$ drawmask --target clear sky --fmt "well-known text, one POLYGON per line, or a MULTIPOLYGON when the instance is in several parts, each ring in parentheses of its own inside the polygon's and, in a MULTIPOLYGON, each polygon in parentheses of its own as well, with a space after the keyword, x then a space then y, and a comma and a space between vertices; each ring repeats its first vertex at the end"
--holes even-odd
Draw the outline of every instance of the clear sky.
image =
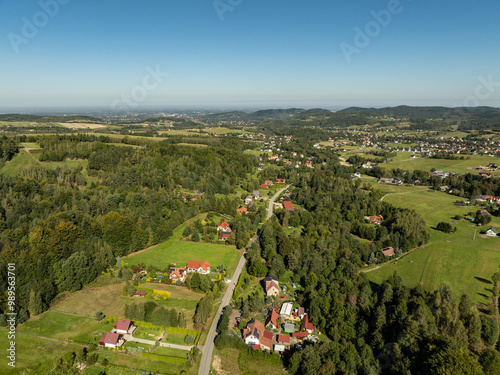
POLYGON ((256 105, 264 107, 325 107, 407 105, 485 105, 500 106, 500 2, 495 0, 300 0, 44 0, 38 1, 0 0, 0 107, 19 106, 114 106, 131 96, 134 105, 222 105, 227 106, 256 105), (162 72, 151 76, 150 70, 162 72))

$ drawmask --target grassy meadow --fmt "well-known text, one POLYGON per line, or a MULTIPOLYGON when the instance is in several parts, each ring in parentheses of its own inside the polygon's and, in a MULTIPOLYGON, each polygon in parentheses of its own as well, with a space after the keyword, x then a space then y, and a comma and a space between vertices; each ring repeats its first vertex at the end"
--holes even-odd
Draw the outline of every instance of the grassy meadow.
MULTIPOLYGON (((399 168, 410 171, 419 170, 429 171, 433 168, 449 172, 478 174, 479 172, 476 168, 481 165, 486 166, 490 163, 500 163, 500 159, 496 157, 473 155, 464 155, 464 160, 458 160, 436 159, 416 157, 417 158, 410 158, 411 152, 397 152, 397 156, 386 164, 381 164, 380 166, 386 169, 394 169, 399 168)), ((493 176, 500 176, 500 171, 491 172, 493 176)))
POLYGON ((215 244, 198 242, 182 241, 180 239, 185 228, 190 222, 194 222, 197 218, 202 218, 207 215, 198 215, 198 216, 174 229, 172 238, 162 243, 145 250, 136 253, 123 258, 124 264, 131 266, 141 263, 147 265, 154 265, 162 269, 167 269, 172 262, 176 262, 178 266, 185 266, 188 260, 202 261, 207 260, 213 269, 223 263, 229 274, 233 273, 240 256, 240 252, 233 246, 215 244))
POLYGON ((453 205, 457 197, 439 192, 431 192, 420 187, 396 186, 390 186, 391 190, 401 188, 404 192, 387 195, 383 200, 398 207, 404 207, 413 209, 421 214, 426 222, 430 237, 430 242, 422 247, 406 255, 402 259, 383 264, 380 268, 367 272, 367 278, 379 284, 395 271, 401 276, 406 285, 413 286, 420 282, 428 289, 435 289, 443 282, 452 285, 457 297, 464 293, 469 294, 474 301, 480 303, 488 303, 491 296, 491 285, 487 282, 500 267, 500 237, 489 237, 480 233, 490 226, 500 229, 500 218, 494 217, 490 225, 479 227, 465 219, 457 220, 452 220, 455 215, 463 216, 469 212, 476 212, 477 207, 462 207, 453 205), (457 227, 457 233, 447 234, 433 229, 441 221, 448 222, 457 227))

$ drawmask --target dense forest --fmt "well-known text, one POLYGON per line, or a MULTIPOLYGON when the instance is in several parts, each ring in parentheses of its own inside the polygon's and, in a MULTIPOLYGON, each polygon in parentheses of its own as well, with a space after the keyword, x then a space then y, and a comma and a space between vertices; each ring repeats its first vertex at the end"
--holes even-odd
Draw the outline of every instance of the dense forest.
MULTIPOLYGON (((143 147, 134 147, 104 143, 102 138, 63 136, 45 136, 40 142, 43 148, 42 158, 59 160, 63 158, 88 158, 88 176, 79 168, 58 167, 52 170, 40 164, 21 171, 18 177, 0 176, 0 189, 4 194, 0 204, 0 306, 5 307, 6 297, 6 263, 15 263, 17 275, 17 299, 20 323, 28 318, 29 313, 37 314, 46 309, 60 291, 77 290, 97 277, 100 273, 116 263, 115 258, 166 240, 177 226, 200 212, 215 210, 227 214, 234 214, 236 207, 230 200, 214 198, 215 193, 230 194, 256 166, 256 159, 227 148, 197 148, 156 143, 143 147), (184 202, 176 191, 181 185, 183 189, 203 191, 206 199, 193 202, 184 202)), ((5 316, 0 314, 0 323, 5 323, 5 316)))

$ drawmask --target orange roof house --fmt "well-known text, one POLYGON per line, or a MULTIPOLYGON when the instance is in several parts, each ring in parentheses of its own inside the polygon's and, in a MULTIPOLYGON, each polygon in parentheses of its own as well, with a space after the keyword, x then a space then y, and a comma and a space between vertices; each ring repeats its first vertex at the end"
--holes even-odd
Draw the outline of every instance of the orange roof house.
POLYGON ((187 264, 187 271, 188 273, 193 272, 204 274, 206 274, 210 273, 210 265, 206 260, 202 262, 198 261, 188 261, 187 264))
POLYGON ((293 212, 295 208, 292 202, 290 201, 284 201, 283 204, 284 208, 291 212, 293 212))
POLYGON ((237 210, 237 214, 240 214, 247 213, 247 211, 248 211, 246 207, 242 207, 238 209, 237 210))
POLYGON ((381 250, 381 251, 385 257, 394 256, 395 254, 393 247, 387 247, 382 249, 381 250))

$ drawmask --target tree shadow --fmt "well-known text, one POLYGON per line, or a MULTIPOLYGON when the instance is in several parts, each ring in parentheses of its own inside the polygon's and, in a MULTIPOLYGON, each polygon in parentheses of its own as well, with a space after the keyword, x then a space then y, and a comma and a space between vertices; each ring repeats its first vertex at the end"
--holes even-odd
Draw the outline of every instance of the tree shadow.
POLYGON ((491 299, 491 297, 486 295, 487 294, 482 293, 478 293, 479 295, 485 298, 490 299, 491 299))
POLYGON ((492 284, 492 280, 491 282, 490 280, 479 277, 476 276, 475 279, 486 284, 492 284))

